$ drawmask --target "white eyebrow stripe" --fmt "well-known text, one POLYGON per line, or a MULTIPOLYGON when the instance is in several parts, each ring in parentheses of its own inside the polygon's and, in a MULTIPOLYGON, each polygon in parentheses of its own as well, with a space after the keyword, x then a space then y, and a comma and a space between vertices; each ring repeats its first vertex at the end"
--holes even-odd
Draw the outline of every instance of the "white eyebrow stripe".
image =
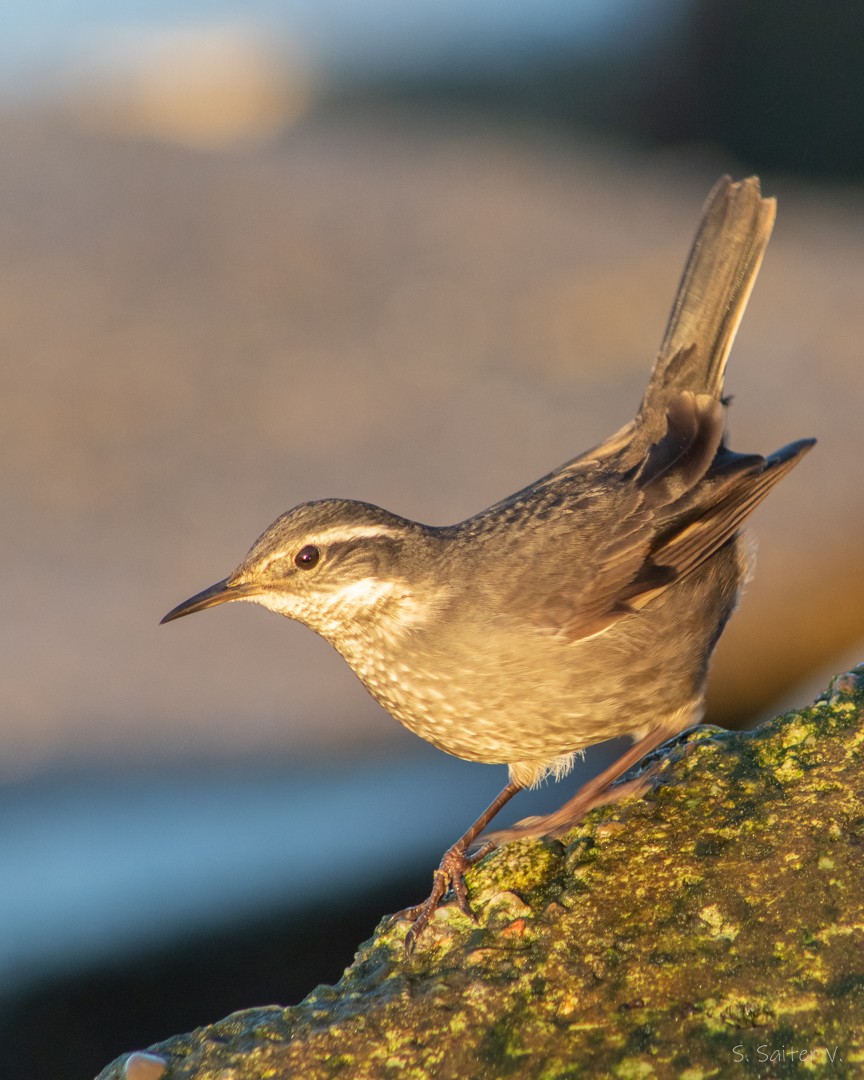
MULTIPOLYGON (((323 532, 304 537, 304 544, 312 543, 323 546, 333 543, 346 542, 356 539, 382 537, 399 537, 403 535, 400 531, 386 526, 370 525, 353 525, 335 526, 323 532)), ((293 549, 284 549, 270 553, 259 565, 259 569, 263 570, 276 561, 280 559, 293 556, 293 549)))
POLYGON ((370 525, 351 525, 335 526, 321 533, 315 534, 309 538, 311 542, 324 544, 362 538, 387 537, 398 537, 405 535, 399 530, 385 526, 369 524, 370 525))

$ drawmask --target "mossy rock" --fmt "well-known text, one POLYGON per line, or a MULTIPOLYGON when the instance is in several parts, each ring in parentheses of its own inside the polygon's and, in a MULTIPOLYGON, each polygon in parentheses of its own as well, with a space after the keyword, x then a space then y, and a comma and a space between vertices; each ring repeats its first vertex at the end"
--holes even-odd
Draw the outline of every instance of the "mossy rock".
POLYGON ((836 679, 812 707, 784 715, 747 734, 700 728, 668 750, 651 793, 593 812, 561 842, 519 841, 494 852, 467 875, 477 926, 450 904, 440 909, 410 959, 402 947, 408 923, 384 919, 336 986, 319 986, 300 1005, 249 1010, 112 1063, 99 1080, 318 1078, 443 1078, 538 1077, 712 1077, 809 1075, 864 1076, 864 672, 864 665, 836 679))

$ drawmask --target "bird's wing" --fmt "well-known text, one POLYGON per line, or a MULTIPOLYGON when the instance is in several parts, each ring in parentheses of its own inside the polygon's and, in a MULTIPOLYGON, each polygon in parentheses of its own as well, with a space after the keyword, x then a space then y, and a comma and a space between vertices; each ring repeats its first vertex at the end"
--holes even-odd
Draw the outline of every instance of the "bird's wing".
POLYGON ((514 574, 504 607, 538 627, 573 641, 598 634, 645 606, 666 589, 701 565, 734 535, 744 520, 775 484, 813 443, 806 439, 767 457, 735 453, 723 447, 723 407, 712 397, 684 391, 669 402, 665 433, 634 467, 613 478, 607 474, 571 502, 566 481, 538 490, 539 517, 535 527, 521 531, 521 569, 514 574), (553 491, 557 497, 551 511, 548 507, 553 491))

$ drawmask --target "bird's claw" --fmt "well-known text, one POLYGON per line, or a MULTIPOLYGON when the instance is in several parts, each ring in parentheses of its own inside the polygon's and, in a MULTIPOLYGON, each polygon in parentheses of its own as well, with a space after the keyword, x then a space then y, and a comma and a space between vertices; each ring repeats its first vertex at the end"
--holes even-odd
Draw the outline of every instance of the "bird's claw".
POLYGON ((492 850, 495 845, 487 843, 471 856, 467 854, 461 841, 446 851, 433 875, 433 888, 428 898, 422 903, 397 913, 394 918, 403 918, 413 922, 405 937, 405 952, 410 956, 413 952, 417 942, 449 890, 452 889, 456 904, 467 917, 476 922, 476 916, 471 907, 464 878, 465 872, 492 850))

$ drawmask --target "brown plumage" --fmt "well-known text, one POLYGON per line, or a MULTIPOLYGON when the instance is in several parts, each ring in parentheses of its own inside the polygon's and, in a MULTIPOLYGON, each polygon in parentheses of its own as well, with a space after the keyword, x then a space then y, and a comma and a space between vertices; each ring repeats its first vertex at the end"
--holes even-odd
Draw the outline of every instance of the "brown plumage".
POLYGON ((304 504, 281 516, 265 531, 230 577, 173 609, 163 622, 229 600, 248 599, 303 622, 331 642, 390 714, 422 737, 460 758, 508 764, 511 779, 498 798, 443 858, 430 899, 407 914, 415 921, 405 940, 410 949, 451 884, 461 906, 470 912, 462 874, 472 859, 467 850, 513 793, 551 773, 560 777, 581 748, 614 736, 631 735, 636 745, 554 814, 493 834, 497 842, 524 835, 562 834, 593 806, 639 788, 644 779, 611 786, 650 749, 700 718, 710 655, 750 570, 739 530, 747 516, 814 443, 803 439, 766 456, 733 452, 724 443, 725 406, 722 396, 726 361, 772 230, 775 202, 761 197, 756 177, 735 184, 725 177, 710 194, 649 384, 636 418, 602 444, 457 526, 434 528, 404 519, 368 504, 336 499, 304 504))

